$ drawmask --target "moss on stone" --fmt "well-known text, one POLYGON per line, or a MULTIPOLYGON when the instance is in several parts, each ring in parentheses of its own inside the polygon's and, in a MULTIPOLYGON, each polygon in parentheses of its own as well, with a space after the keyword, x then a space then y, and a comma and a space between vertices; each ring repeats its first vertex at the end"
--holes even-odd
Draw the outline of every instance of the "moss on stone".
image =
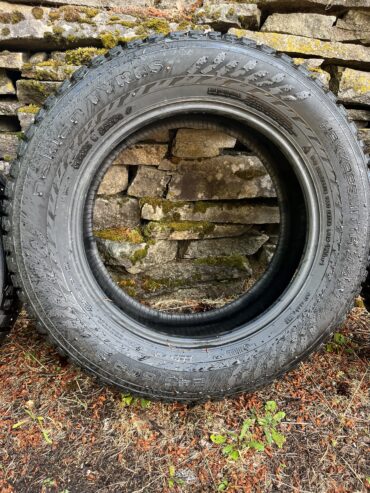
POLYGON ((132 264, 134 265, 138 262, 142 260, 147 256, 149 246, 147 243, 144 247, 137 250, 132 254, 129 258, 132 264))
POLYGON ((245 270, 245 257, 241 255, 231 255, 229 256, 212 256, 200 258, 194 260, 194 264, 202 265, 215 266, 226 266, 231 268, 235 268, 239 270, 245 270))
POLYGON ((104 48, 110 49, 116 46, 119 40, 119 36, 117 36, 113 33, 108 31, 101 33, 100 37, 102 44, 104 48))
POLYGON ((37 65, 29 69, 25 69, 25 67, 24 66, 25 71, 29 70, 33 71, 32 72, 31 76, 36 80, 43 81, 47 80, 48 81, 59 81, 60 79, 60 75, 54 71, 55 67, 48 67, 44 69, 41 68, 37 65))
POLYGON ((3 155, 3 160, 7 162, 11 162, 14 158, 14 156, 8 154, 4 154, 6 155, 3 155))
POLYGON ((135 34, 139 36, 145 36, 149 33, 148 32, 144 27, 143 25, 140 25, 135 28, 135 34))
POLYGON ((44 10, 40 7, 33 7, 31 11, 32 14, 34 18, 39 20, 42 19, 44 14, 44 10))
POLYGON ((180 201, 175 202, 164 199, 151 197, 142 197, 139 202, 141 207, 145 204, 151 205, 155 210, 157 207, 161 207, 164 213, 168 213, 173 211, 180 207, 186 205, 186 202, 180 201))
POLYGON ((142 26, 147 29, 153 30, 157 33, 163 34, 165 35, 169 33, 170 31, 170 27, 169 23, 165 19, 157 18, 152 18, 154 19, 149 19, 149 20, 142 23, 142 26))
POLYGON ((25 19, 24 15, 20 12, 16 10, 12 12, 4 12, 0 13, 0 23, 9 24, 16 24, 20 22, 25 19))
POLYGON ((158 222, 153 222, 148 224, 145 229, 144 234, 150 236, 153 231, 158 228, 161 231, 167 232, 170 234, 173 232, 189 232, 193 233, 198 234, 202 237, 213 232, 215 228, 215 224, 205 221, 162 221, 158 222))
POLYGON ((87 64, 93 57, 104 54, 108 51, 104 48, 99 49, 92 47, 87 47, 85 48, 79 48, 72 50, 67 50, 65 53, 65 60, 67 64, 77 66, 75 65, 80 65, 87 64))
POLYGON ((137 24, 133 21, 131 21, 121 20, 119 17, 118 20, 110 21, 109 20, 108 25, 120 25, 124 27, 131 28, 135 27, 136 25, 137 24))
POLYGON ((60 26, 53 26, 53 33, 57 35, 61 35, 64 31, 64 29, 60 26))
POLYGON ((32 104, 18 108, 18 112, 27 113, 32 113, 34 114, 38 112, 40 108, 40 107, 34 104, 32 104))
POLYGON ((10 29, 6 27, 4 27, 3 29, 2 27, 1 34, 4 36, 9 36, 10 33, 10 29))
POLYGON ((177 27, 176 30, 181 31, 185 31, 189 30, 192 26, 192 24, 188 21, 184 20, 180 22, 177 27))
POLYGON ((173 289, 181 287, 186 285, 186 281, 182 279, 174 279, 162 278, 156 279, 148 277, 145 277, 141 283, 141 287, 144 291, 151 292, 156 292, 165 289, 173 289))
POLYGON ((76 43, 76 42, 78 38, 74 35, 71 34, 67 35, 66 39, 68 43, 68 44, 72 44, 76 43))
POLYGON ((47 92, 44 85, 40 82, 36 80, 30 80, 22 79, 22 85, 27 87, 27 85, 29 89, 39 93, 40 94, 44 96, 47 95, 47 92))
POLYGON ((80 7, 80 10, 85 13, 86 16, 91 19, 95 17, 100 13, 99 9, 92 7, 80 7))
POLYGON ((131 228, 110 228, 94 232, 94 235, 102 239, 114 241, 123 241, 132 243, 137 244, 143 243, 145 241, 143 236, 141 233, 139 228, 129 229, 131 228))
POLYGON ((137 285, 134 279, 129 278, 127 279, 121 279, 117 282, 118 286, 124 290, 129 296, 133 297, 137 297, 138 295, 137 285))
POLYGON ((214 202, 206 201, 198 201, 193 204, 193 212, 196 213, 205 213, 209 208, 214 207, 218 207, 216 206, 220 205, 214 202))

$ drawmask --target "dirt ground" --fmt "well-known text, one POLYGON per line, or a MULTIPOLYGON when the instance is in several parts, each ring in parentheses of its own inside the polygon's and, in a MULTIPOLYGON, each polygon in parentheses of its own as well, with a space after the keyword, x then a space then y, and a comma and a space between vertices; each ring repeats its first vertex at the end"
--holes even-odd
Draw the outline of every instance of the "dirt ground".
POLYGON ((370 314, 363 308, 354 308, 348 318, 344 328, 321 350, 281 380, 258 392, 215 403, 210 402, 195 406, 155 403, 136 399, 100 385, 60 357, 35 330, 34 323, 22 314, 11 336, 0 350, 0 493, 31 493, 192 492, 269 492, 322 493, 363 492, 370 488, 369 445, 369 427, 368 370, 370 314))

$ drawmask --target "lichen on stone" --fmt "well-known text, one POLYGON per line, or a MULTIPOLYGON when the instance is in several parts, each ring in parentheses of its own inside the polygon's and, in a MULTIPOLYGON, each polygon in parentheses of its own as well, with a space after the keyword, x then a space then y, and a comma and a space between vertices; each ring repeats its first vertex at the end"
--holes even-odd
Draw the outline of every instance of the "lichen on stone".
POLYGON ((42 19, 44 14, 44 10, 40 7, 33 7, 31 11, 32 14, 34 18, 38 20, 42 19))
POLYGON ((25 18, 22 12, 16 10, 12 12, 1 12, 0 15, 0 23, 9 24, 16 24, 24 20, 25 18))

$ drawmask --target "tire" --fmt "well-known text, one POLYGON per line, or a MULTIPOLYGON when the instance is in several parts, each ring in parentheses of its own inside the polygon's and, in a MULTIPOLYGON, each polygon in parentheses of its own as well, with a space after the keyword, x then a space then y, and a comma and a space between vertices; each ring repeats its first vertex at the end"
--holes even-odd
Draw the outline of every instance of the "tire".
POLYGON ((253 390, 268 383, 293 367, 322 343, 343 320, 364 280, 369 246, 369 185, 365 158, 353 124, 349 123, 344 108, 337 105, 333 95, 309 77, 307 71, 294 65, 290 58, 251 41, 217 33, 205 34, 195 31, 153 37, 113 48, 107 55, 95 58, 88 67, 81 68, 47 100, 21 145, 18 159, 12 169, 13 180, 7 187, 10 214, 4 224, 8 232, 6 247, 10 252, 9 264, 30 310, 39 319, 40 327, 63 353, 103 381, 135 394, 168 400, 197 401, 253 390), (279 244, 277 260, 256 290, 251 290, 255 302, 246 304, 242 299, 212 315, 200 313, 191 316, 156 314, 124 295, 118 295, 98 268, 86 218, 92 181, 102 175, 104 158, 125 138, 130 142, 131 137, 152 123, 204 113, 237 134, 244 127, 256 132, 278 164, 274 169, 275 179, 286 195, 281 208, 285 234, 279 244), (281 261, 283 253, 287 268, 281 261))
MULTIPOLYGON (((1 234, 0 241, 0 344, 3 342, 6 336, 10 331, 13 326, 19 312, 20 305, 14 289, 6 266, 4 250, 3 249, 3 239, 1 234)), ((5 183, 5 179, 0 173, 0 211, 3 216, 4 213, 3 206, 5 183)))

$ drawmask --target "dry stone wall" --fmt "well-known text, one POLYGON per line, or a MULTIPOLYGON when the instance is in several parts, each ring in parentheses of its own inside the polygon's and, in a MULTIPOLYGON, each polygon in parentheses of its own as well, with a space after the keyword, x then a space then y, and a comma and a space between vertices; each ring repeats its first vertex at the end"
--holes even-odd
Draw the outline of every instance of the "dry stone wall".
POLYGON ((115 158, 99 187, 94 212, 94 234, 101 257, 117 284, 141 301, 168 307, 169 300, 177 306, 183 300, 204 300, 221 303, 238 296, 253 284, 265 268, 273 255, 278 236, 279 214, 274 186, 260 159, 231 136, 217 130, 201 128, 175 128, 149 135, 146 140, 121 151, 115 158))
MULTIPOLYGON (((0 170, 6 172, 25 129, 32 123, 39 108, 48 96, 80 66, 116 45, 155 33, 166 34, 171 31, 195 29, 207 31, 215 30, 251 38, 292 56, 296 64, 304 66, 339 98, 358 128, 367 153, 370 149, 370 0, 244 0, 232 1, 210 0, 49 0, 0 1, 0 170)), ((235 152, 235 139, 225 134, 184 128, 170 132, 159 131, 148 141, 122 152, 104 179, 98 193, 94 218, 99 247, 117 281, 133 294, 162 296, 166 289, 175 289, 185 298, 199 293, 209 298, 220 296, 220 280, 224 296, 231 296, 245 288, 256 273, 272 256, 277 237, 279 218, 271 182, 258 158, 252 154, 235 152), (194 287, 194 281, 201 282, 204 289, 194 287)))

